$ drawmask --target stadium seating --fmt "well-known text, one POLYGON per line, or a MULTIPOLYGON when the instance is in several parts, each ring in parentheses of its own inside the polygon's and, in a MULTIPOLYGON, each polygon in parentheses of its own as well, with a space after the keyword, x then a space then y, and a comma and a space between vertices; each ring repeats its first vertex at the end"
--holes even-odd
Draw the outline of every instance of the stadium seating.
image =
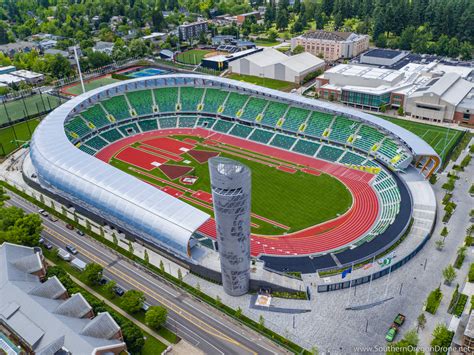
POLYGON ((322 137, 323 133, 330 125, 333 119, 333 116, 329 114, 316 111, 314 111, 308 120, 306 128, 304 133, 315 137, 322 137))
POLYGON ((86 141, 85 144, 97 150, 99 150, 103 148, 109 144, 107 141, 100 137, 99 136, 95 136, 86 141))
POLYGON ((86 124, 81 117, 77 116, 75 116, 65 124, 65 128, 70 132, 74 132, 78 137, 82 137, 91 131, 91 130, 86 124))
POLYGON ((180 87, 180 95, 181 111, 186 112, 196 112, 198 107, 201 102, 204 91, 204 89, 191 87, 180 87))
POLYGON ((343 164, 347 164, 362 165, 362 161, 363 163, 366 159, 366 157, 359 155, 349 151, 346 151, 346 152, 339 161, 339 162, 343 164))
POLYGON ((293 132, 297 132, 300 130, 299 129, 306 120, 310 112, 311 111, 309 111, 305 109, 295 107, 291 107, 288 111, 285 117, 285 120, 282 126, 282 130, 283 129, 289 130, 293 132))
POLYGON ((250 133, 251 133, 253 129, 254 128, 249 126, 238 124, 236 124, 229 133, 229 134, 243 138, 247 138, 250 133))
POLYGON ((159 119, 160 127, 160 128, 164 129, 169 128, 175 128, 177 125, 177 117, 164 117, 159 119))
POLYGON ((130 92, 126 94, 133 109, 136 111, 137 115, 149 115, 153 113, 153 103, 152 94, 151 90, 143 90, 130 92))
POLYGON ((139 128, 134 122, 128 124, 120 126, 119 129, 125 137, 126 136, 133 135, 141 132, 139 128))
POLYGON ((344 151, 341 149, 331 146, 327 145, 323 145, 319 151, 317 155, 317 157, 321 158, 322 159, 334 162, 337 161, 344 151))
POLYGON ((103 109, 99 104, 90 107, 85 110, 86 111, 81 112, 81 116, 94 125, 94 127, 99 128, 103 127, 110 124, 111 123, 107 118, 106 113, 103 109))
POLYGON ((255 129, 253 133, 250 135, 249 139, 257 142, 267 144, 273 136, 274 134, 275 133, 259 129, 255 129))
POLYGON ((158 128, 156 119, 150 119, 148 120, 139 120, 138 123, 139 127, 140 125, 141 130, 145 132, 146 131, 157 130, 158 128))
POLYGON ((82 144, 82 145, 79 146, 79 149, 85 152, 90 155, 93 155, 97 152, 94 149, 90 148, 89 147, 82 144))
POLYGON ((364 125, 362 125, 356 135, 361 137, 355 140, 354 146, 366 151, 371 152, 375 144, 380 142, 384 138, 384 134, 374 128, 364 125))
POLYGON ((169 87, 167 88, 162 88, 153 90, 155 101, 158 106, 160 112, 175 112, 177 104, 178 96, 178 87, 169 87))
POLYGON ((196 123, 197 117, 191 116, 183 116, 179 118, 179 122, 178 127, 186 128, 190 128, 194 127, 196 123))
POLYGON ((277 147, 286 149, 290 149, 296 140, 296 138, 295 137, 285 136, 287 135, 276 134, 270 143, 270 145, 277 147))
POLYGON ((228 94, 228 92, 217 89, 207 89, 205 94, 203 112, 212 113, 216 114, 220 106, 222 105, 226 98, 228 94))
POLYGON ((262 120, 260 122, 261 124, 266 125, 271 127, 275 127, 278 121, 283 117, 285 113, 288 108, 288 104, 277 102, 271 101, 268 105, 263 114, 262 120))
POLYGON ((100 134, 101 137, 107 140, 107 141, 111 143, 120 139, 124 137, 123 136, 116 128, 109 130, 100 134))
POLYGON ((387 138, 385 139, 384 139, 378 151, 380 153, 386 156, 390 159, 392 159, 398 154, 399 146, 392 140, 388 138, 387 138))
POLYGON ((214 123, 215 123, 216 119, 211 118, 207 117, 200 117, 197 125, 200 127, 204 127, 211 128, 214 123))
POLYGON ((296 152, 311 156, 315 156, 314 155, 320 146, 320 144, 318 143, 308 141, 300 139, 293 148, 292 150, 296 152))
POLYGON ((263 112, 268 102, 268 101, 258 98, 256 98, 252 97, 246 105, 243 112, 242 116, 240 117, 243 121, 244 120, 252 122, 256 120, 257 116, 263 112))
POLYGON ((235 124, 232 122, 230 122, 222 120, 218 120, 214 125, 212 128, 215 131, 223 133, 227 133, 232 127, 235 124))
POLYGON ((239 111, 243 109, 244 104, 245 104, 249 97, 249 96, 232 92, 231 92, 227 100, 224 105, 224 110, 222 114, 222 115, 234 118, 238 117, 238 115, 239 111))
POLYGON ((123 95, 118 95, 106 100, 101 101, 102 104, 107 111, 109 113, 117 120, 122 120, 130 118, 130 108, 123 95))
POLYGON ((331 128, 331 132, 329 138, 329 139, 345 144, 347 141, 350 135, 354 133, 357 129, 358 123, 354 121, 348 119, 341 116, 337 116, 331 128))

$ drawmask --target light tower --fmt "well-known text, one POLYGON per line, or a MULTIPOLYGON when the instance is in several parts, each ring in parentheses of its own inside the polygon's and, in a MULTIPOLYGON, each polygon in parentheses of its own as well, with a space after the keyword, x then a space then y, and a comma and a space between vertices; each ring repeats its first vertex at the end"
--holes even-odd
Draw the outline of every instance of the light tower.
POLYGON ((251 173, 248 167, 236 161, 226 158, 217 157, 209 159, 209 165, 213 203, 217 230, 217 237, 221 268, 223 286, 226 293, 233 296, 239 296, 248 293, 250 281, 250 218, 251 196, 251 173))

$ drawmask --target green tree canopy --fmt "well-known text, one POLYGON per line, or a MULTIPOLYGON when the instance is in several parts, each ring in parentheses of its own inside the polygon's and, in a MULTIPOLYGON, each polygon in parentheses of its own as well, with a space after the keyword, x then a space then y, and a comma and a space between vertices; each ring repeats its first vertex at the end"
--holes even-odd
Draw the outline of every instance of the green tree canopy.
POLYGON ((130 313, 135 313, 139 311, 142 307, 145 300, 145 298, 143 292, 136 290, 129 290, 122 296, 121 305, 124 310, 130 313))
POLYGON ((145 317, 145 321, 147 325, 154 329, 158 329, 166 322, 167 316, 167 309, 161 306, 151 306, 146 312, 145 317))

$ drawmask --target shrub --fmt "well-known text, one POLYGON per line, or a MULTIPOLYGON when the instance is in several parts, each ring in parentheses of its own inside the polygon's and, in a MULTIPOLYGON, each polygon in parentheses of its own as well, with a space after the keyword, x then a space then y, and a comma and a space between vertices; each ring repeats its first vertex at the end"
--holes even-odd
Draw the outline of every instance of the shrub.
POLYGON ((451 178, 446 183, 442 185, 442 188, 445 190, 449 191, 453 191, 455 186, 455 179, 451 178))
POLYGON ((429 293, 426 303, 426 310, 428 313, 435 314, 443 296, 441 291, 439 287, 429 293))
POLYGON ((473 237, 472 237, 469 235, 468 234, 465 238, 464 242, 466 246, 472 246, 473 242, 473 237))
POLYGON ((461 162, 461 164, 460 164, 462 168, 464 168, 468 166, 471 160, 471 156, 469 154, 465 156, 461 162))
POLYGON ((460 294, 459 297, 459 298, 453 313, 456 317, 460 318, 463 312, 468 299, 468 296, 464 294, 460 294))
POLYGON ((456 277, 456 272, 453 266, 452 265, 448 265, 443 271, 442 273, 445 280, 446 284, 450 285, 452 282, 456 277))
POLYGON ((446 193, 442 200, 442 202, 444 205, 448 203, 448 201, 449 203, 452 197, 452 194, 450 193, 446 193))
MULTIPOLYGON (((430 344, 433 347, 435 347, 439 349, 448 349, 448 348, 451 344, 453 336, 454 336, 454 332, 448 330, 448 329, 445 324, 440 323, 436 327, 433 332, 433 339, 430 344)), ((445 354, 448 352, 446 351, 440 350, 436 352, 433 353, 438 354, 445 354)))
POLYGON ((473 262, 470 266, 470 268, 468 274, 468 281, 470 282, 474 282, 474 264, 473 262))

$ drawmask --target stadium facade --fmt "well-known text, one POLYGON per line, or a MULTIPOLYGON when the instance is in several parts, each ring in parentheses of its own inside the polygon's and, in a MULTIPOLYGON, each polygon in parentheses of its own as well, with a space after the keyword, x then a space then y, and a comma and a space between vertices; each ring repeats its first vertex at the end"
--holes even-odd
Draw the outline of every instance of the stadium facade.
MULTIPOLYGON (((35 171, 35 182, 44 189, 91 213, 148 243, 192 264, 191 249, 197 229, 209 220, 209 215, 124 172, 92 156, 110 142, 98 136, 105 132, 126 125, 130 126, 148 117, 172 116, 187 115, 194 117, 193 125, 208 129, 210 122, 229 120, 251 126, 255 130, 272 129, 272 135, 286 137, 296 136, 323 144, 329 151, 333 145, 348 148, 353 152, 364 152, 367 162, 395 171, 406 169, 410 164, 420 168, 420 173, 428 176, 437 170, 440 165, 440 159, 431 146, 414 134, 396 125, 372 115, 349 108, 223 78, 190 74, 173 74, 123 81, 93 90, 70 100, 49 114, 37 128, 31 142, 30 158, 35 171), (288 106, 282 113, 282 117, 269 126, 261 113, 249 120, 245 117, 252 107, 245 107, 252 97, 266 102, 265 110, 270 104, 288 106), (192 108, 186 106, 186 96, 179 93, 187 89, 200 88, 201 92, 224 91, 224 99, 211 110, 202 96, 192 108), (140 93, 164 88, 177 91, 174 103, 167 97, 152 97, 147 108, 139 101, 145 96, 140 93), (138 91, 139 97, 130 107, 130 99, 121 98, 125 109, 119 108, 106 114, 105 103, 138 91), (290 111, 289 106, 306 115, 299 124, 292 124, 291 120, 282 118, 290 111), (322 115, 327 118, 327 126, 319 131, 311 129, 311 119, 322 115), (231 95, 244 97, 240 108, 232 108, 231 95), (83 123, 75 132, 71 127, 75 120, 83 123), (90 143, 92 139, 103 141, 102 145, 94 146, 90 143), (202 123, 197 122, 196 116, 210 119, 202 123)), ((138 132, 126 127, 118 137, 139 133, 140 129, 136 125, 138 132)), ((390 177, 388 172, 380 178, 382 187, 390 177)), ((390 222, 388 218, 380 228, 386 228, 390 222)), ((339 158, 333 159, 327 158, 337 165, 339 158)), ((311 153, 315 158, 321 155, 311 153)))
POLYGON ((239 296, 248 292, 250 284, 250 223, 251 201, 251 176, 250 169, 239 162, 226 158, 217 157, 209 159, 209 165, 212 193, 217 230, 218 247, 220 258, 223 288, 225 292, 233 296, 239 296))

